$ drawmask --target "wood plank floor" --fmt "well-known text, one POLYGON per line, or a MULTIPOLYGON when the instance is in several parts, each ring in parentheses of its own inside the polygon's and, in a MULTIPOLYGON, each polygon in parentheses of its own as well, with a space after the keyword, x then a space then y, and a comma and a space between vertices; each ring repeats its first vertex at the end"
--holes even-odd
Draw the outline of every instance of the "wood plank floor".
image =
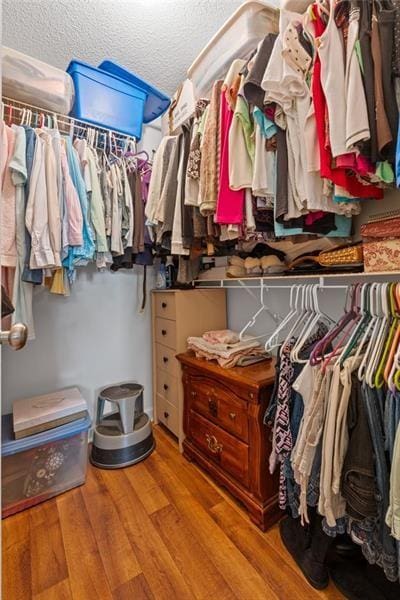
POLYGON ((178 453, 177 446, 165 431, 156 427, 157 449, 146 461, 130 468, 114 471, 100 470, 90 467, 86 484, 38 506, 4 520, 2 525, 3 545, 3 598, 9 600, 172 600, 201 599, 226 600, 234 599, 249 600, 268 599, 291 600, 342 599, 341 594, 331 585, 326 591, 318 592, 309 586, 281 543, 277 526, 264 534, 250 523, 246 515, 232 500, 178 453))

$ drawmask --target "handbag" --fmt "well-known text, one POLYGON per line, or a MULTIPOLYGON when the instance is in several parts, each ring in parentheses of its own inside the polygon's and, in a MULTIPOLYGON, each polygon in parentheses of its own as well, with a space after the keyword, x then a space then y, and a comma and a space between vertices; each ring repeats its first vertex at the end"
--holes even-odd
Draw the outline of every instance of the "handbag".
POLYGON ((339 247, 332 250, 324 251, 315 256, 309 255, 300 257, 296 259, 289 265, 289 269, 292 269, 304 263, 315 263, 322 267, 338 268, 343 267, 347 269, 353 266, 358 267, 363 265, 363 247, 362 243, 357 243, 349 246, 339 247))

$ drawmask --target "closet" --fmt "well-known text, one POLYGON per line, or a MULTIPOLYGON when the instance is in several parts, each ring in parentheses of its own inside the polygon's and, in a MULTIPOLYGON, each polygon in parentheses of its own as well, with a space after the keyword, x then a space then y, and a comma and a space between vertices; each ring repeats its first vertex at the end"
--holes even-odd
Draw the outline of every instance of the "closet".
POLYGON ((139 598, 344 598, 389 600, 400 597, 400 170, 400 4, 399 0, 253 0, 229 2, 106 2, 84 6, 74 0, 47 9, 48 19, 36 5, 8 0, 3 13, 0 238, 2 321, 1 329, 3 596, 9 600, 68 598, 73 600, 139 598))

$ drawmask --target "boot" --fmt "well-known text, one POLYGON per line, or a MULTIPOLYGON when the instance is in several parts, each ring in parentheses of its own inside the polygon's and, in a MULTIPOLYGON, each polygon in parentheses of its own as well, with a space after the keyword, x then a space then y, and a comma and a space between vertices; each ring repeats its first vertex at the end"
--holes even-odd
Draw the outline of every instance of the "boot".
POLYGON ((292 556, 310 585, 317 589, 323 589, 327 587, 329 583, 329 575, 326 563, 326 559, 332 539, 323 532, 321 524, 321 519, 318 515, 314 520, 311 530, 302 534, 300 530, 303 529, 299 520, 295 520, 288 517, 280 522, 280 532, 283 543, 292 556))

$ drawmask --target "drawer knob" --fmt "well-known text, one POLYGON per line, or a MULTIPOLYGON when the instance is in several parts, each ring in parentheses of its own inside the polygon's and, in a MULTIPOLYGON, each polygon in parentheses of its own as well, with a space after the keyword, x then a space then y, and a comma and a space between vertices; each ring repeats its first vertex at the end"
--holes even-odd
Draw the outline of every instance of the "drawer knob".
POLYGON ((232 412, 231 413, 230 411, 229 416, 231 420, 235 420, 236 418, 236 413, 232 412))
POLYGON ((166 392, 169 388, 170 387, 166 384, 164 384, 163 387, 166 392))
POLYGON ((163 358, 163 362, 166 363, 167 363, 169 359, 167 359, 169 358, 164 356, 163 358))
POLYGON ((162 306, 161 304, 162 308, 166 309, 165 308, 167 307, 167 303, 166 302, 162 302, 162 306))
POLYGON ((252 399, 254 398, 254 393, 253 392, 249 392, 249 398, 252 399))
POLYGON ((164 413, 164 418, 167 419, 169 418, 169 414, 166 410, 164 413))
POLYGON ((195 398, 197 394, 196 393, 195 391, 192 391, 191 394, 193 398, 195 398))
POLYGON ((209 410, 212 415, 212 416, 216 417, 218 412, 218 406, 216 400, 209 398, 208 401, 209 410))
POLYGON ((222 452, 223 446, 221 443, 219 443, 216 437, 209 434, 205 434, 206 439, 209 450, 214 454, 218 454, 222 452))
POLYGON ((166 336, 167 334, 167 330, 163 329, 161 332, 163 336, 166 336))

